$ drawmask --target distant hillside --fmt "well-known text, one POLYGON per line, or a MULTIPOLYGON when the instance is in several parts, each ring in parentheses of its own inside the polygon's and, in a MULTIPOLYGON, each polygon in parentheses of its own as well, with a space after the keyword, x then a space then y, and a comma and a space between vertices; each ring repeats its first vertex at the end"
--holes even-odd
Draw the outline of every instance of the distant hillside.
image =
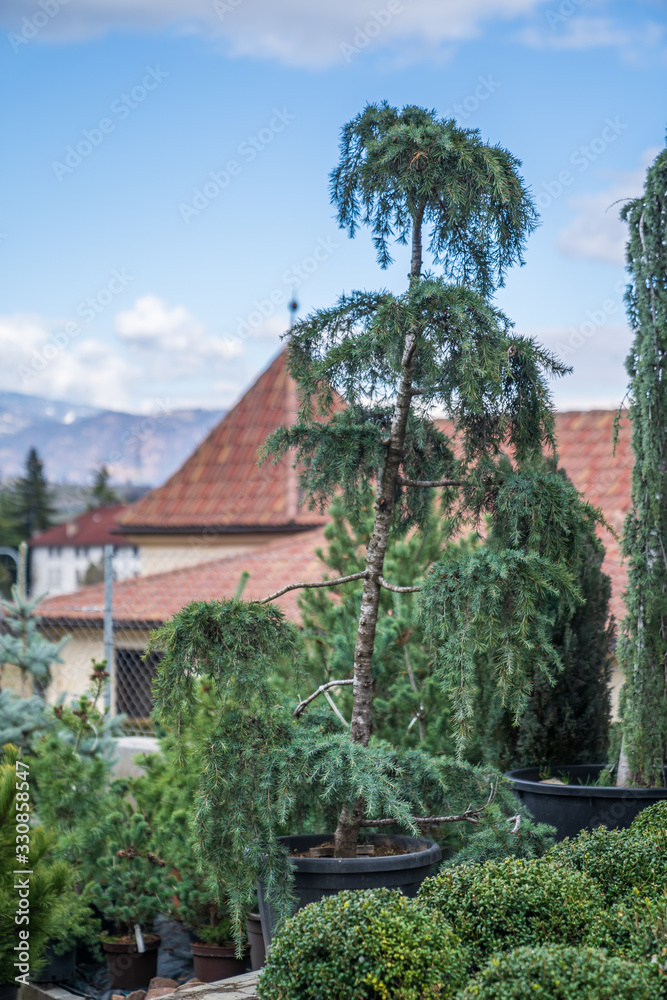
POLYGON ((10 392, 0 392, 0 480, 21 474, 28 449, 35 446, 43 460, 49 482, 88 484, 92 471, 102 463, 108 466, 113 482, 153 486, 161 484, 175 471, 222 417, 225 412, 199 409, 159 412, 153 417, 99 409, 10 392))

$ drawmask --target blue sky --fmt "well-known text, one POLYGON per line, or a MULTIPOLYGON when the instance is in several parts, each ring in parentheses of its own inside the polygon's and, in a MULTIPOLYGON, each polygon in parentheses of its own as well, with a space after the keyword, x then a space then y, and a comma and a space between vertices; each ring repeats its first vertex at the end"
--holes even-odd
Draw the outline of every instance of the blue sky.
POLYGON ((560 409, 617 405, 625 391, 624 359, 630 339, 623 308, 623 230, 614 201, 639 194, 646 167, 664 143, 667 120, 667 11, 663 0, 376 0, 281 0, 6 0, 0 15, 3 93, 13 95, 2 107, 5 175, 0 208, 0 252, 5 279, 0 304, 0 388, 142 413, 160 406, 228 407, 278 349, 293 288, 302 314, 353 288, 404 287, 407 252, 398 246, 395 265, 383 273, 364 232, 351 242, 336 226, 328 196, 328 174, 336 161, 339 129, 369 102, 414 103, 434 108, 517 154, 540 209, 543 224, 528 242, 525 268, 513 270, 497 299, 522 333, 535 335, 574 366, 574 374, 553 386, 560 409))

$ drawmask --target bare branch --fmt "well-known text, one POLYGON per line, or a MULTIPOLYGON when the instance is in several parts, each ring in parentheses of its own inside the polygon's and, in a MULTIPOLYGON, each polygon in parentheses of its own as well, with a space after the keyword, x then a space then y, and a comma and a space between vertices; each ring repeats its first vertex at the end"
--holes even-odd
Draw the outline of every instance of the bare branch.
POLYGON ((331 688, 342 685, 350 685, 354 683, 354 679, 343 679, 328 682, 322 685, 312 694, 306 699, 300 702, 293 714, 297 719, 301 715, 309 703, 313 701, 317 697, 331 688))
POLYGON ((463 485, 462 481, 449 479, 437 480, 432 481, 408 479, 400 476, 396 478, 396 482, 400 485, 425 488, 430 488, 450 486, 454 487, 463 485))
MULTIPOLYGON (((404 656, 409 679, 413 691, 417 696, 419 693, 414 673, 410 659, 408 649, 408 644, 406 641, 403 647, 404 651, 404 656)), ((408 727, 408 732, 416 720, 418 721, 420 737, 420 742, 424 741, 425 736, 423 718, 424 706, 420 701, 419 710, 410 723, 408 727)))
POLYGON ((344 725, 349 728, 350 725, 344 717, 336 705, 328 691, 324 691, 324 696, 332 709, 337 716, 344 725))
POLYGON ((417 592, 422 590, 422 586, 399 586, 388 583, 381 575, 378 579, 381 587, 390 591, 398 593, 402 593, 417 592))
POLYGON ((302 582, 288 585, 275 593, 258 602, 260 604, 265 604, 270 602, 290 591, 297 589, 330 587, 335 586, 366 577, 367 571, 364 570, 358 573, 330 580, 318 582, 302 582))
MULTIPOLYGON (((460 822, 464 821, 472 823, 478 823, 480 815, 487 806, 483 806, 478 809, 469 809, 460 814, 444 816, 414 817, 410 817, 411 821, 417 825, 432 825, 453 822, 460 822)), ((366 827, 381 827, 395 825, 402 821, 397 818, 389 819, 366 819, 362 820, 360 825, 366 827)))

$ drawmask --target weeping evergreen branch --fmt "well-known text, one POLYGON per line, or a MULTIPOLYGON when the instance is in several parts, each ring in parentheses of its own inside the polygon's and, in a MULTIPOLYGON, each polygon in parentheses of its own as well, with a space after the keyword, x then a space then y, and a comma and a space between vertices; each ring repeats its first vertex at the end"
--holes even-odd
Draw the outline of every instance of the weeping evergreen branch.
POLYGON ((624 750, 629 764, 629 783, 644 786, 659 786, 664 783, 663 766, 667 753, 667 439, 667 150, 662 151, 648 171, 643 196, 627 204, 620 214, 630 227, 626 256, 631 282, 625 295, 634 341, 625 366, 630 377, 630 413, 634 462, 632 478, 632 507, 624 525, 623 552, 628 561, 627 612, 619 645, 619 657, 626 675, 623 703, 624 750))

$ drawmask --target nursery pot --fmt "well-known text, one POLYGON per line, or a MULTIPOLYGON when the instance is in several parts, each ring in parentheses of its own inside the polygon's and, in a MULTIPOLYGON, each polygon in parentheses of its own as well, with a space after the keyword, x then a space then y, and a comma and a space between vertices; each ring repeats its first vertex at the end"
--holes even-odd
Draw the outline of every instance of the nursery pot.
POLYGON ((55 955, 51 946, 47 945, 45 957, 47 963, 41 970, 36 978, 40 982, 70 982, 74 981, 76 973, 76 966, 77 950, 75 946, 68 951, 61 955, 55 955))
POLYGON ((572 783, 561 785, 548 784, 540 781, 540 769, 536 767, 511 770, 504 776, 511 782, 515 794, 538 822, 546 823, 556 828, 558 841, 568 837, 576 837, 579 832, 602 826, 609 828, 627 828, 642 809, 667 798, 667 787, 653 788, 628 788, 602 787, 585 783, 595 781, 606 765, 569 765, 552 768, 552 775, 572 783))
POLYGON ((250 913, 246 922, 246 928, 249 942, 251 967, 252 971, 257 971, 263 967, 265 959, 265 950, 264 939, 262 931, 261 918, 259 913, 250 913))
POLYGON ((19 984, 15 982, 6 983, 4 982, 0 982, 0 1000, 17 1000, 19 984))
POLYGON ((247 959, 236 959, 234 945, 224 946, 211 945, 193 942, 190 946, 194 965, 194 976, 203 982, 214 982, 242 974, 247 971, 247 959))
MULTIPOLYGON (((441 858, 441 850, 434 841, 424 838, 401 835, 377 835, 368 837, 367 842, 379 846, 391 844, 410 853, 384 856, 366 856, 339 859, 327 858, 291 857, 291 861, 295 870, 296 911, 311 903, 346 889, 367 889, 381 887, 399 889, 407 896, 415 896, 423 880, 431 874, 434 866, 441 858)), ((332 834, 310 834, 281 837, 280 841, 290 850, 304 851, 332 840, 332 834)), ((262 883, 258 887, 258 898, 265 946, 270 946, 276 922, 274 914, 264 895, 262 883)))
POLYGON ((135 942, 118 942, 102 941, 102 947, 106 954, 111 988, 125 989, 130 990, 140 988, 146 988, 151 979, 156 976, 157 968, 158 948, 161 940, 159 935, 144 935, 145 952, 139 953, 135 942))

